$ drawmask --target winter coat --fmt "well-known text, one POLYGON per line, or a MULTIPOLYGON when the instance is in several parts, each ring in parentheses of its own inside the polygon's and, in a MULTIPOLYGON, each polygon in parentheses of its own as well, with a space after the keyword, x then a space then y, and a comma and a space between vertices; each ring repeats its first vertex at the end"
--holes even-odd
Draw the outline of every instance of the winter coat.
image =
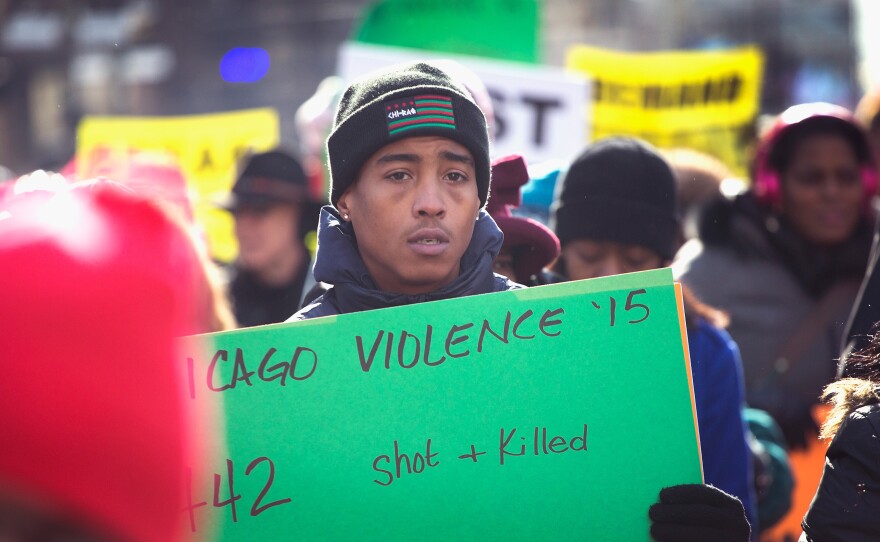
POLYGON ((304 287, 310 270, 309 260, 305 260, 304 265, 290 281, 285 284, 273 286, 264 283, 251 272, 242 268, 238 264, 234 264, 229 268, 230 278, 228 285, 228 291, 237 323, 241 327, 246 327, 283 322, 299 309, 304 287))
POLYGON ((449 284, 436 291, 425 294, 413 295, 386 292, 379 290, 369 273, 359 254, 353 228, 350 222, 342 221, 335 209, 326 205, 322 210, 318 233, 318 249, 314 269, 315 280, 333 285, 329 290, 287 320, 292 321, 390 307, 523 288, 522 286, 494 273, 492 264, 503 242, 503 235, 491 217, 484 211, 480 211, 471 241, 462 258, 460 275, 449 284))
POLYGON ((817 491, 802 524, 805 535, 800 538, 811 542, 864 542, 880 540, 880 404, 875 403, 857 409, 850 413, 838 430, 828 449, 822 477, 817 491))
POLYGON ((700 223, 700 237, 687 243, 679 252, 673 266, 674 274, 706 303, 729 313, 731 322, 728 331, 740 348, 745 378, 747 402, 752 406, 768 411, 778 422, 789 438, 810 423, 809 408, 817 402, 822 389, 833 377, 843 330, 860 280, 865 270, 871 239, 871 230, 865 222, 850 240, 830 249, 810 245, 798 235, 779 217, 760 206, 749 192, 732 201, 722 200, 707 209, 700 223), (842 291, 828 317, 806 340, 790 340, 833 286, 842 291), (788 350, 786 343, 802 342, 798 361, 783 359, 788 350))

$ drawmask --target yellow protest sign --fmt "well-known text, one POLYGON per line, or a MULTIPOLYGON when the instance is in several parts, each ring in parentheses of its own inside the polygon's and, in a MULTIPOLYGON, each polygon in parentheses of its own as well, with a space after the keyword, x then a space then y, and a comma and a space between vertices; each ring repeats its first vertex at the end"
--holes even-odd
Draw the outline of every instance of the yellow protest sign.
POLYGON ((264 108, 223 113, 170 117, 86 117, 79 123, 77 134, 77 174, 79 178, 87 178, 108 171, 118 171, 120 167, 107 164, 126 163, 133 154, 144 151, 158 151, 173 155, 187 180, 197 222, 205 229, 213 258, 229 262, 237 253, 231 215, 211 205, 211 198, 231 188, 239 161, 247 152, 269 150, 279 144, 279 116, 274 109, 264 108))
POLYGON ((612 135, 631 135, 645 139, 662 148, 688 147, 714 155, 740 174, 747 171, 745 152, 754 119, 758 115, 763 64, 763 55, 757 47, 710 51, 681 51, 630 53, 580 45, 568 49, 567 67, 588 74, 593 80, 593 100, 591 117, 594 139, 612 135))

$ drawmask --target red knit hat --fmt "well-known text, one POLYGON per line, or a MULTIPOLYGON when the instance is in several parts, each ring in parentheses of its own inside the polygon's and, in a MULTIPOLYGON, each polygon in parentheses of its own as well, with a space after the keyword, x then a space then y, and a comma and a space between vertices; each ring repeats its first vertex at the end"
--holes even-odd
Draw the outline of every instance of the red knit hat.
POLYGON ((40 507, 50 515, 79 521, 86 527, 123 540, 153 542, 178 541, 181 533, 183 472, 197 452, 186 409, 183 376, 174 352, 174 336, 187 331, 193 283, 198 279, 193 246, 179 228, 154 205, 118 190, 65 190, 48 200, 22 197, 7 207, 9 214, 0 219, 0 330, 4 363, 0 411, 3 443, 0 447, 0 493, 40 507))
POLYGON ((530 180, 524 159, 519 155, 510 155, 493 160, 492 170, 491 197, 487 206, 487 210, 504 234, 503 248, 512 248, 514 252, 514 266, 515 280, 526 285, 532 276, 540 272, 544 266, 548 265, 558 256, 560 249, 559 240, 551 230, 537 221, 528 218, 512 216, 511 208, 521 206, 521 187, 530 180))

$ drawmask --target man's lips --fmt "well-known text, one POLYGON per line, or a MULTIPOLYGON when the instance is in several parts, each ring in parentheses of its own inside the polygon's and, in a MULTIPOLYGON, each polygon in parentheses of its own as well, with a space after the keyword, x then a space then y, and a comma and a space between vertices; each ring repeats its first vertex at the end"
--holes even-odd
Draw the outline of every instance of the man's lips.
POLYGON ((450 240, 445 231, 439 228, 421 228, 407 238, 407 244, 409 248, 418 254, 429 256, 441 254, 448 248, 450 240))

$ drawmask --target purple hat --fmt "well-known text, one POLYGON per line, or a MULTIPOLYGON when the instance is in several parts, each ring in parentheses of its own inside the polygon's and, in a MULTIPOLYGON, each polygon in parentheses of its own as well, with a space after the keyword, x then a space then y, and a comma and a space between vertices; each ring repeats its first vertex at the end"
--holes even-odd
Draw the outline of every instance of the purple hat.
POLYGON ((487 210, 504 234, 503 248, 511 248, 514 252, 514 263, 515 281, 527 284, 531 276, 540 272, 542 268, 554 261, 560 252, 560 241, 551 230, 537 221, 527 218, 513 216, 510 209, 521 205, 521 197, 520 188, 530 180, 525 162, 521 155, 509 155, 492 161, 492 188, 487 210))

